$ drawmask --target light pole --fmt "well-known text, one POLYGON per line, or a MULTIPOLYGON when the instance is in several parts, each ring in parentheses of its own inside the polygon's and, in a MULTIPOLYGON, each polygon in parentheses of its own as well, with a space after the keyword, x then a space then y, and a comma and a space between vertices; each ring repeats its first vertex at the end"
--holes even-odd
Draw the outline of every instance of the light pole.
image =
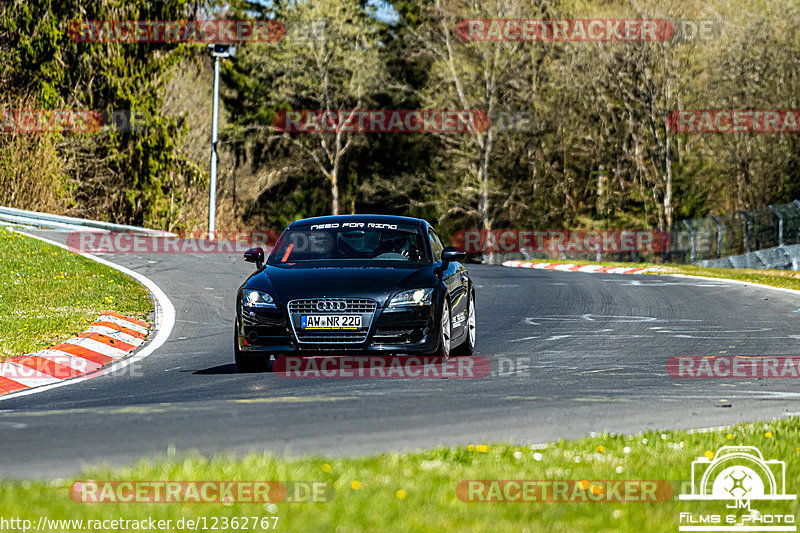
POLYGON ((210 180, 209 201, 208 224, 209 239, 214 239, 215 225, 216 197, 216 188, 217 178, 216 174, 217 166, 217 154, 216 150, 217 140, 217 127, 219 87, 220 61, 221 58, 230 58, 235 56, 236 47, 228 44, 213 44, 208 46, 212 55, 215 59, 212 123, 211 158, 210 167, 210 180))

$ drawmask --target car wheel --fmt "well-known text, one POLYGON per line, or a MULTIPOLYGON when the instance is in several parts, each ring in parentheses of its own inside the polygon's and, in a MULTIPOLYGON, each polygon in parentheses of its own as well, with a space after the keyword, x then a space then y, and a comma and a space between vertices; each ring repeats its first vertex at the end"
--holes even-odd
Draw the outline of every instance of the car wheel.
POLYGON ((474 293, 470 293, 468 304, 467 329, 467 334, 466 339, 458 348, 453 350, 454 355, 469 356, 473 355, 476 341, 476 323, 475 306, 474 293))
POLYGON ((237 333, 235 329, 234 334, 234 347, 235 365, 240 372, 250 373, 251 372, 263 372, 269 369, 269 357, 262 354, 258 355, 251 355, 241 352, 238 345, 237 333))
POLYGON ((451 345, 452 323, 450 313, 450 306, 448 301, 446 298, 443 303, 440 324, 440 335, 439 346, 437 351, 437 355, 446 358, 450 357, 451 345))

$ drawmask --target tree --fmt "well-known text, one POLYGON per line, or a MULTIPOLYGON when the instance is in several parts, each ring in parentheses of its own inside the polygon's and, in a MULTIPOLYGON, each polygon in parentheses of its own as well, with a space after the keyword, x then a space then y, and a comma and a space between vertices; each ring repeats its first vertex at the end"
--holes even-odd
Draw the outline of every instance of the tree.
MULTIPOLYGON (((430 56, 431 66, 427 86, 420 91, 424 105, 429 108, 466 110, 483 112, 491 119, 502 112, 511 111, 510 104, 519 90, 525 91, 523 80, 527 71, 526 62, 530 58, 522 49, 525 43, 505 42, 471 42, 457 31, 461 19, 521 18, 525 12, 530 17, 531 10, 512 0, 476 3, 468 10, 436 0, 422 26, 411 32, 411 44, 419 53, 430 56)), ((442 217, 463 216, 474 217, 482 229, 491 229, 494 217, 490 203, 492 167, 495 159, 495 144, 499 130, 497 126, 490 123, 488 128, 474 127, 472 133, 438 133, 445 152, 454 161, 448 170, 456 182, 456 186, 448 189, 457 191, 455 198, 463 200, 447 208, 442 217)))
POLYGON ((309 110, 325 112, 364 109, 372 103, 374 96, 386 82, 385 66, 381 61, 379 35, 381 24, 371 16, 359 2, 331 0, 289 2, 275 10, 275 16, 287 26, 287 37, 275 45, 243 47, 241 55, 230 68, 230 78, 236 95, 226 101, 232 107, 232 119, 235 125, 227 134, 228 138, 241 140, 248 138, 254 146, 254 158, 259 161, 281 151, 283 163, 273 170, 274 176, 267 180, 270 187, 301 174, 320 173, 329 184, 332 214, 339 214, 342 208, 341 191, 346 158, 357 143, 364 141, 362 133, 338 130, 333 132, 293 133, 283 131, 271 124, 277 112, 289 110, 309 110))
MULTIPOLYGON (((87 3, 71 0, 54 5, 49 2, 28 3, 15 0, 0 10, 0 78, 5 92, 36 109, 70 109, 100 111, 124 110, 137 112, 148 117, 147 127, 136 131, 105 128, 92 135, 51 133, 61 161, 60 180, 65 186, 53 188, 62 192, 67 189, 80 214, 130 223, 159 226, 166 223, 168 197, 187 182, 198 181, 201 172, 177 152, 176 142, 183 130, 180 118, 162 114, 164 85, 187 50, 185 46, 176 44, 77 42, 70 35, 71 22, 85 20, 185 20, 212 3, 177 0, 148 4, 132 1, 87 3)), ((33 204, 19 207, 37 208, 33 204)))

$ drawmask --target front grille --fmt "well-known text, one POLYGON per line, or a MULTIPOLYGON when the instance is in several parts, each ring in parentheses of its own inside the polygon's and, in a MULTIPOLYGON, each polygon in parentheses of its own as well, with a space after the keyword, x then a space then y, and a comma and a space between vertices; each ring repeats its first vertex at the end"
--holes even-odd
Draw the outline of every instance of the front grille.
MULTIPOLYGON (((320 344, 348 344, 361 343, 366 340, 377 306, 376 301, 369 299, 343 298, 321 298, 319 299, 311 299, 293 300, 288 303, 288 310, 292 328, 299 343, 320 344), (327 331, 298 329, 303 314, 323 315, 327 314, 338 315, 350 315, 359 314, 362 318, 362 327, 357 330, 335 330, 327 331), (318 302, 345 304, 345 310, 319 310, 317 306, 318 302)), ((341 307, 337 305, 331 307, 341 307)))
POLYGON ((352 343, 359 343, 365 341, 366 335, 356 331, 299 331, 301 342, 327 344, 352 343))
POLYGON ((294 300, 289 303, 289 313, 318 314, 345 314, 374 313, 376 306, 376 301, 368 299, 338 298, 327 298, 323 299, 314 299, 294 300), (341 311, 334 310, 330 311, 321 310, 317 309, 317 303, 321 301, 324 302, 344 302, 347 306, 345 310, 341 311))

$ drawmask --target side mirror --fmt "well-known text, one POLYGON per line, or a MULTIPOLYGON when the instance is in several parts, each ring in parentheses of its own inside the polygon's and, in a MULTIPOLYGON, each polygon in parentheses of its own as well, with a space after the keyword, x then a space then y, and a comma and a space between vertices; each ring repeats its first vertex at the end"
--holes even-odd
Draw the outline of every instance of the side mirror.
POLYGON ((442 259, 443 263, 448 263, 452 261, 464 261, 466 258, 466 253, 457 249, 457 248, 450 246, 443 248, 442 255, 442 259))
POLYGON ((264 262, 264 250, 260 247, 256 247, 248 250, 244 253, 244 261, 248 262, 255 263, 258 269, 262 269, 264 262))

